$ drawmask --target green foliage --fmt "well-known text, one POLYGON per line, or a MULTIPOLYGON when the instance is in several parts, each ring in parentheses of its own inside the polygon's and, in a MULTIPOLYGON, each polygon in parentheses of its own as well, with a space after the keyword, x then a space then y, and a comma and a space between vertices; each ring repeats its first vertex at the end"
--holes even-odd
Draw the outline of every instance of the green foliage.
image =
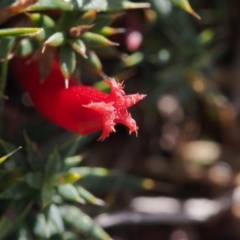
POLYGON ((86 0, 63 1, 53 0, 39 0, 37 3, 29 7, 28 10, 33 11, 37 11, 41 10, 52 9, 56 10, 56 9, 68 11, 66 10, 78 10, 83 11, 92 10, 105 11, 122 10, 132 8, 130 9, 137 8, 144 8, 150 5, 142 3, 132 3, 128 1, 124 0, 118 0, 120 1, 112 0, 94 0, 90 1, 86 0))
POLYGON ((1 29, 0 32, 0 38, 4 37, 15 36, 27 36, 37 34, 43 30, 40 28, 9 28, 7 29, 1 29))
MULTIPOLYGON (((55 146, 50 155, 46 159, 35 144, 29 138, 25 133, 26 149, 26 155, 21 156, 27 163, 28 168, 23 170, 17 169, 13 171, 20 170, 15 179, 11 179, 10 183, 0 192, 0 201, 5 199, 10 200, 9 204, 9 208, 14 207, 20 199, 23 204, 32 203, 16 219, 14 224, 4 230, 1 234, 5 236, 13 234, 13 230, 18 232, 20 237, 25 231, 23 226, 27 226, 28 218, 28 213, 32 207, 40 206, 40 211, 35 217, 34 231, 35 235, 41 238, 46 239, 56 235, 63 239, 66 233, 63 221, 68 225, 71 225, 82 234, 87 236, 91 236, 95 239, 111 239, 103 230, 94 224, 94 222, 77 207, 64 205, 66 200, 68 202, 84 204, 88 203, 100 206, 104 206, 104 201, 96 197, 90 192, 83 187, 85 181, 91 186, 100 183, 96 186, 104 191, 106 187, 101 186, 101 183, 105 186, 111 176, 109 188, 119 180, 119 175, 111 174, 107 169, 101 168, 81 167, 77 165, 81 163, 82 157, 78 156, 72 156, 72 151, 66 156, 61 146, 65 145, 70 146, 65 141, 57 147, 55 146)), ((128 186, 136 190, 141 189, 149 190, 143 183, 145 180, 140 178, 128 177, 124 181, 123 187, 128 186)), ((3 217, 0 223, 0 228, 8 224, 8 218, 3 217)), ((18 150, 16 150, 1 158, 4 161, 18 150)), ((2 142, 2 146, 10 150, 13 148, 2 142)), ((10 175, 13 173, 5 171, 5 175, 10 175)), ((79 142, 79 138, 75 138, 74 142, 79 142)))
MULTIPOLYGON (((214 31, 210 28, 203 31, 198 35, 193 29, 185 17, 180 17, 171 13, 164 15, 161 11, 158 0, 152 0, 158 19, 153 20, 146 28, 146 33, 149 37, 144 43, 144 47, 136 52, 126 55, 115 48, 119 44, 107 38, 124 31, 110 26, 121 15, 123 10, 149 7, 148 3, 134 3, 123 0, 79 0, 69 1, 47 0, 39 0, 34 4, 27 7, 25 19, 27 23, 26 26, 0 29, 0 49, 1 69, 0 94, 1 98, 0 111, 2 119, 4 93, 7 78, 8 60, 15 56, 19 57, 34 56, 40 53, 49 54, 48 50, 53 48, 57 51, 61 65, 61 70, 66 80, 66 88, 68 84, 67 80, 78 71, 82 72, 82 66, 106 79, 102 61, 104 57, 115 56, 119 61, 114 66, 112 71, 113 75, 127 76, 130 70, 139 71, 147 90, 152 93, 149 99, 149 112, 153 105, 151 101, 160 93, 167 92, 176 86, 178 98, 186 102, 194 91, 189 82, 189 69, 194 69, 194 73, 199 76, 205 64, 197 56, 209 46, 214 39, 214 31), (44 10, 60 10, 61 14, 55 16, 44 10), (172 63, 171 67, 166 67, 171 59, 172 63), (178 36, 177 40, 172 40, 172 36, 178 36), (28 29, 27 25, 35 27, 28 29), (158 29, 164 29, 163 33, 158 29)), ((161 190, 163 186, 151 179, 117 173, 102 167, 90 167, 85 164, 85 157, 84 147, 94 137, 91 135, 83 137, 69 132, 64 132, 53 138, 55 132, 51 125, 33 131, 22 132, 13 140, 7 136, 6 140, 0 139, 1 152, 0 163, 0 210, 1 214, 0 227, 0 239, 16 239, 20 240, 47 239, 76 240, 81 236, 85 239, 110 240, 112 238, 86 214, 81 209, 83 205, 90 204, 102 207, 108 204, 96 195, 110 193, 116 186, 119 191, 144 191, 161 190), (9 211, 14 213, 14 220, 9 217, 9 211), (22 151, 15 152, 20 149, 19 141, 23 147, 22 151)), ((186 0, 170 0, 173 4, 198 17, 186 0)), ((5 1, 0 2, 1 12, 6 7, 10 7, 14 1, 5 1)), ((95 86, 104 91, 110 90, 99 81, 95 86)), ((204 98, 209 100, 207 92, 203 92, 204 98)))

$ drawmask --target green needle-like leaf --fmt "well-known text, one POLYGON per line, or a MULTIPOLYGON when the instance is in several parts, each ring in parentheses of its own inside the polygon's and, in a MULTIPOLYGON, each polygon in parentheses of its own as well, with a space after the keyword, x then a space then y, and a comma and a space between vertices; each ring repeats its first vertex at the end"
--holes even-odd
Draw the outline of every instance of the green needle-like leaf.
POLYGON ((97 205, 102 206, 105 204, 104 201, 96 197, 88 191, 82 187, 80 186, 78 186, 77 189, 79 194, 86 202, 97 205))
POLYGON ((148 3, 132 3, 128 1, 122 0, 90 0, 92 1, 86 0, 65 1, 53 0, 39 0, 36 4, 29 6, 27 10, 31 11, 50 10, 78 10, 82 11, 93 10, 98 9, 98 11, 108 11, 129 9, 138 8, 147 8, 151 5, 148 3))
POLYGON ((75 181, 79 180, 82 176, 82 175, 78 173, 62 172, 64 173, 60 173, 52 176, 47 180, 51 185, 57 186, 66 184, 75 182, 75 181))
POLYGON ((14 45, 15 41, 15 37, 11 37, 13 36, 9 37, 5 37, 0 39, 0 60, 6 57, 10 52, 14 45))
POLYGON ((0 163, 1 165, 4 161, 5 163, 5 160, 16 152, 22 148, 21 145, 20 147, 16 149, 4 156, 0 158, 0 163))
POLYGON ((50 36, 44 43, 44 45, 48 45, 53 47, 57 47, 61 45, 65 42, 66 38, 65 34, 62 32, 56 32, 50 36))
POLYGON ((120 44, 111 41, 101 35, 94 33, 90 32, 86 32, 81 38, 86 45, 90 47, 96 47, 113 46, 117 46, 120 44))
POLYGON ((59 209, 55 204, 51 204, 48 209, 47 218, 48 221, 52 222, 56 229, 58 233, 62 236, 63 236, 64 232, 64 226, 61 214, 59 209))
POLYGON ((75 69, 76 65, 76 54, 74 50, 73 50, 69 44, 64 44, 60 49, 60 59, 61 69, 62 73, 65 78, 65 79, 69 79, 70 75, 71 76, 75 69))
POLYGON ((81 174, 83 177, 92 176, 96 176, 101 177, 108 176, 109 174, 109 170, 104 168, 96 167, 95 168, 89 167, 75 167, 70 169, 70 172, 75 173, 81 174))
POLYGON ((19 41, 14 52, 15 55, 18 56, 25 57, 33 53, 40 45, 38 41, 36 39, 32 38, 24 38, 19 41))
POLYGON ((68 41, 70 42, 69 43, 74 50, 78 53, 84 58, 87 58, 86 53, 86 47, 84 43, 81 39, 72 39, 68 41))
POLYGON ((42 28, 9 28, 5 29, 0 29, 0 39, 1 37, 16 36, 35 36, 33 35, 37 34, 42 31, 42 28))
POLYGON ((85 236, 89 236, 89 239, 106 240, 110 240, 112 239, 101 227, 97 226, 91 218, 84 213, 78 208, 73 206, 65 206, 60 208, 61 213, 63 218, 66 222, 66 223, 70 225, 81 233, 85 235, 85 236))
POLYGON ((38 27, 44 28, 43 29, 43 31, 42 31, 37 34, 36 33, 36 38, 41 41, 43 41, 50 37, 55 32, 57 31, 56 25, 54 20, 52 19, 48 16, 43 14, 35 13, 33 14, 28 14, 28 16, 33 23, 38 27))
POLYGON ((85 200, 79 195, 78 191, 75 186, 74 186, 70 184, 67 184, 65 185, 60 186, 56 189, 58 189, 58 194, 62 197, 67 200, 74 201, 85 204, 85 200))
POLYGON ((77 59, 83 66, 92 71, 98 74, 102 77, 103 77, 106 75, 103 73, 101 61, 100 60, 94 51, 87 49, 86 52, 86 56, 87 58, 82 57, 81 55, 77 55, 77 59))
POLYGON ((195 17, 199 20, 202 18, 192 9, 192 8, 188 1, 189 0, 171 0, 172 3, 177 6, 181 8, 195 17))

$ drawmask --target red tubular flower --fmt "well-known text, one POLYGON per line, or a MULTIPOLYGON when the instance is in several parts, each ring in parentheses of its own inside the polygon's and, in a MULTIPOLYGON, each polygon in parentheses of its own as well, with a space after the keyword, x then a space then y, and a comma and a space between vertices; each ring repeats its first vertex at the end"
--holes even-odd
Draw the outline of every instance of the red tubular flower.
POLYGON ((66 89, 64 85, 64 78, 60 70, 59 63, 55 60, 52 65, 51 71, 45 80, 41 83, 37 62, 32 62, 28 64, 26 59, 15 59, 12 64, 14 73, 18 82, 29 95, 36 109, 44 116, 52 122, 66 129, 82 134, 86 134, 103 129, 99 140, 104 140, 113 131, 116 123, 120 123, 126 125, 129 129, 129 133, 135 132, 137 135, 137 128, 135 120, 131 116, 127 109, 145 97, 145 95, 137 94, 125 95, 122 84, 110 78, 106 83, 109 85, 111 90, 109 94, 102 92, 95 88, 78 84, 71 78, 69 82, 69 88, 66 89))

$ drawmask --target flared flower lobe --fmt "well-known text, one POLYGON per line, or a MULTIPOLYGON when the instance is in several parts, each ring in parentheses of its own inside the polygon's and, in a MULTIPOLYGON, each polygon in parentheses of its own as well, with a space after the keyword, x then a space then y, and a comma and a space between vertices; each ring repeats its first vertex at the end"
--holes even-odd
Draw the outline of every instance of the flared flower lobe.
POLYGON ((135 132, 137 134, 138 127, 128 111, 129 108, 145 97, 145 95, 139 94, 126 95, 123 89, 123 85, 111 78, 104 83, 110 85, 110 93, 108 94, 101 91, 93 87, 78 84, 74 79, 69 79, 69 87, 65 88, 63 75, 62 75, 58 61, 54 61, 49 75, 42 82, 41 80, 37 62, 26 63, 28 59, 15 59, 12 63, 12 67, 16 78, 25 91, 28 93, 36 109, 44 116, 52 122, 66 129, 82 134, 87 134, 95 131, 102 130, 102 133, 99 140, 104 140, 110 133, 115 131, 115 125, 118 123, 126 125, 129 129, 129 133, 135 132))
POLYGON ((115 128, 116 123, 120 123, 127 126, 129 129, 129 135, 133 132, 137 133, 138 128, 135 121, 131 116, 132 115, 128 112, 128 108, 132 106, 139 101, 143 99, 146 96, 142 94, 125 95, 125 93, 123 90, 123 86, 121 83, 117 83, 112 77, 105 83, 110 85, 111 90, 108 99, 103 102, 92 102, 84 106, 88 108, 96 111, 101 114, 102 122, 103 126, 103 130, 99 140, 104 140, 112 131, 115 132, 115 128))

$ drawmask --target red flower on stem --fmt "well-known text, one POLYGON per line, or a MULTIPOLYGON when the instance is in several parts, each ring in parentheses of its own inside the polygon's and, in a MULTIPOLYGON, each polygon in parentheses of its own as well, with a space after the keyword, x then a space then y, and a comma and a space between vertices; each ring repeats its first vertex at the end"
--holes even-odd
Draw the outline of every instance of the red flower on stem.
POLYGON ((131 116, 127 109, 145 97, 145 95, 139 94, 125 95, 122 84, 117 82, 111 78, 105 82, 110 86, 110 93, 108 94, 89 86, 80 85, 73 79, 69 79, 69 88, 66 89, 64 85, 64 78, 60 70, 59 63, 55 60, 53 61, 51 71, 44 81, 40 81, 40 75, 37 62, 33 61, 27 64, 27 59, 18 58, 14 60, 12 64, 14 73, 17 80, 23 88, 29 95, 36 109, 44 116, 52 122, 66 129, 82 134, 87 134, 95 131, 102 130, 102 133, 98 140, 104 140, 113 131, 115 131, 115 124, 120 123, 126 125, 129 129, 129 133, 135 132, 137 135, 137 130, 138 128, 135 121, 131 116))

